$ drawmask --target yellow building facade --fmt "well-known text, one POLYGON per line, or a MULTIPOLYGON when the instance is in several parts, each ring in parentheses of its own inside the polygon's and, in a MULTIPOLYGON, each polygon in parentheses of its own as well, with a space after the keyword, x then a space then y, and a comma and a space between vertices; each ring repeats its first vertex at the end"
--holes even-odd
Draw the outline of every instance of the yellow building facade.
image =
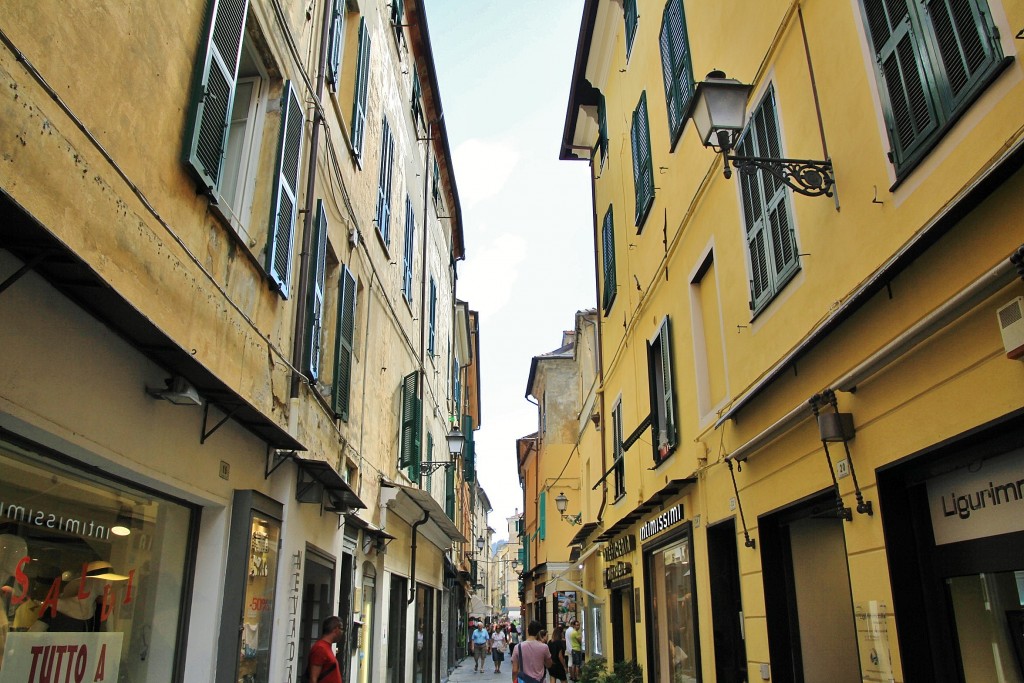
POLYGON ((1024 468, 1020 382, 1024 374, 1012 328, 1024 293, 1018 273, 1024 126, 1024 72, 1019 61, 1024 4, 1013 0, 906 2, 899 0, 724 2, 595 0, 585 2, 561 151, 562 159, 585 162, 592 179, 600 370, 600 448, 580 456, 604 466, 581 470, 584 518, 594 532, 575 540, 584 559, 584 588, 600 596, 587 627, 588 653, 641 664, 649 681, 963 681, 1024 680, 1024 561, 1017 547, 1024 536, 1024 468), (726 77, 744 84, 745 112, 736 133, 701 139, 704 96, 726 77))

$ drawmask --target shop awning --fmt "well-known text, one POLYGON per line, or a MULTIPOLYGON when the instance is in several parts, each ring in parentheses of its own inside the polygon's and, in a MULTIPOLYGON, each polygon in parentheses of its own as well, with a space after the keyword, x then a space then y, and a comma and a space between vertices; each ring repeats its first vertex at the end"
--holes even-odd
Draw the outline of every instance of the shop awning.
POLYGON ((383 529, 361 518, 357 515, 353 513, 345 514, 345 523, 362 530, 365 535, 379 539, 392 540, 396 537, 388 533, 383 529))
POLYGON ((596 522, 586 522, 571 540, 569 543, 570 546, 581 546, 585 544, 587 539, 600 525, 596 522))
POLYGON ((292 457, 301 472, 297 485, 296 498, 301 502, 323 502, 325 509, 331 512, 344 513, 354 509, 363 509, 367 507, 334 468, 327 461, 299 457, 296 455, 292 457), (326 501, 322 495, 317 499, 320 490, 326 495, 326 501))
POLYGON ((439 548, 446 549, 454 542, 466 543, 468 540, 448 516, 438 502, 428 493, 421 489, 390 482, 382 482, 382 486, 398 489, 398 495, 388 503, 388 507, 410 525, 422 520, 425 513, 429 513, 429 520, 419 528, 418 532, 439 548))
POLYGON ((664 487, 654 494, 643 503, 606 530, 594 540, 598 542, 610 541, 643 517, 653 511, 663 509, 664 502, 677 495, 685 486, 696 483, 696 478, 689 477, 670 481, 664 487))

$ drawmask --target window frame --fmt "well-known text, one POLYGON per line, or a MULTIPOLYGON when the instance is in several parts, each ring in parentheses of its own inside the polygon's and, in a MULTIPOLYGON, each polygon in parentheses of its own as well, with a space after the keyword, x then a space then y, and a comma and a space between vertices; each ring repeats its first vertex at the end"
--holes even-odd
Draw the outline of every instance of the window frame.
POLYGON ((406 213, 403 256, 403 278, 402 293, 407 303, 412 304, 413 298, 412 286, 413 278, 415 234, 415 215, 411 199, 407 194, 406 199, 406 213))
POLYGON ((626 59, 628 63, 635 40, 638 27, 639 19, 637 0, 623 0, 623 11, 625 27, 626 59))

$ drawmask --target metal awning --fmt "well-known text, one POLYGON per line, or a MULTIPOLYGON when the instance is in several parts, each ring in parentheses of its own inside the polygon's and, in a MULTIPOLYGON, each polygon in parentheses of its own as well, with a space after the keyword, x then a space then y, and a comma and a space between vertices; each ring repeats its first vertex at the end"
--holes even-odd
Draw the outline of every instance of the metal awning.
POLYGON ((569 543, 570 546, 581 546, 585 544, 587 539, 600 525, 596 522, 586 522, 571 540, 569 543))
POLYGON ((449 547, 452 542, 469 542, 433 497, 422 489, 384 481, 381 486, 398 489, 398 495, 388 503, 388 507, 409 524, 419 522, 424 517, 424 513, 429 513, 429 520, 418 530, 432 543, 442 549, 449 547))
POLYGON ((300 457, 296 455, 293 458, 300 471, 305 477, 300 475, 297 485, 296 498, 302 502, 319 502, 310 498, 311 493, 315 497, 317 487, 321 487, 328 500, 323 500, 325 510, 332 512, 346 513, 353 509, 363 509, 367 507, 359 498, 348 484, 330 464, 325 461, 300 457))
POLYGON ((364 534, 377 538, 392 540, 397 538, 390 534, 383 529, 361 518, 357 514, 349 513, 344 515, 346 523, 356 528, 363 530, 364 534))
POLYGON ((662 509, 664 502, 678 494, 686 486, 697 482, 696 478, 690 477, 670 481, 664 487, 654 494, 643 503, 606 530, 594 540, 598 542, 609 541, 629 527, 645 515, 653 511, 662 509))

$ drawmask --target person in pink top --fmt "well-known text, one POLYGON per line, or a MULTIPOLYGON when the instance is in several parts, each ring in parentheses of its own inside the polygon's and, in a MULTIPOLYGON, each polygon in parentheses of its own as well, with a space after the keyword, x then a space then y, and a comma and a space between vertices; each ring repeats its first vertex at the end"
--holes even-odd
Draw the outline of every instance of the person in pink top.
POLYGON ((548 668, 552 663, 549 647, 537 638, 543 626, 537 621, 533 619, 527 627, 527 639, 516 646, 512 658, 512 683, 542 683, 548 668))

